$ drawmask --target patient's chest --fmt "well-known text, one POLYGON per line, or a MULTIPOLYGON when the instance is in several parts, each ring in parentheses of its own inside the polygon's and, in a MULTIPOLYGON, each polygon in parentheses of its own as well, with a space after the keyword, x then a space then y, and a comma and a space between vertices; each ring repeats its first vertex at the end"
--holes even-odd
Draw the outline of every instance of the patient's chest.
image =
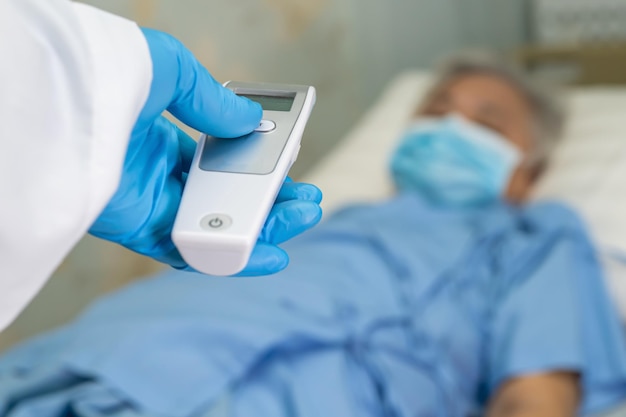
MULTIPOLYGON (((485 363, 484 359, 491 315, 502 292, 502 285, 497 283, 506 267, 504 258, 512 254, 504 249, 509 231, 496 227, 479 216, 452 216, 432 212, 420 214, 411 202, 400 201, 383 207, 355 209, 346 211, 288 247, 292 262, 289 272, 291 279, 301 279, 327 295, 331 305, 336 307, 337 317, 360 346, 366 346, 389 373, 382 371, 381 378, 406 378, 412 372, 417 381, 423 378, 426 366, 428 380, 445 391, 454 392, 460 397, 472 399, 481 382, 485 363), (411 364, 407 369, 407 359, 411 364)), ((401 394, 402 388, 397 389, 407 402, 414 395, 409 388, 401 394)))

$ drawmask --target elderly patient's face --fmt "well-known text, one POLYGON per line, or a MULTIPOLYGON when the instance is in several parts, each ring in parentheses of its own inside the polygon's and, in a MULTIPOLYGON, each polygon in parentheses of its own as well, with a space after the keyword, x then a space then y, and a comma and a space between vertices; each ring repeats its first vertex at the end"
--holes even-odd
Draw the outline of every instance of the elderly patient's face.
MULTIPOLYGON (((435 89, 425 102, 420 110, 418 115, 429 116, 444 116, 451 113, 456 113, 462 115, 467 119, 497 132, 522 151, 523 155, 529 155, 533 147, 533 116, 529 105, 522 94, 506 81, 496 76, 487 74, 474 74, 460 77, 435 89)), ((508 200, 515 202, 521 202, 525 199, 536 176, 536 172, 528 168, 528 164, 521 163, 512 177, 505 195, 508 200)))

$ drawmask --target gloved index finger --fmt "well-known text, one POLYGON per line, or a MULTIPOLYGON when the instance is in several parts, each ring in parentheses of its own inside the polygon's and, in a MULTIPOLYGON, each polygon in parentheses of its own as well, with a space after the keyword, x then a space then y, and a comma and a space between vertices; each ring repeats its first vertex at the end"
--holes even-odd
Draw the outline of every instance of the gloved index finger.
POLYGON ((259 125, 262 115, 262 109, 259 104, 237 95, 217 82, 182 43, 167 34, 149 29, 143 29, 144 34, 149 45, 153 61, 153 81, 152 88, 173 89, 169 102, 164 104, 168 111, 185 124, 199 131, 218 137, 228 138, 241 136, 249 133, 259 125))
POLYGON ((262 115, 262 110, 260 105, 246 98, 240 97, 216 81, 188 50, 184 49, 179 52, 181 53, 177 90, 173 101, 168 108, 171 113, 184 123, 204 133, 223 138, 238 137, 249 133, 259 125, 262 115))

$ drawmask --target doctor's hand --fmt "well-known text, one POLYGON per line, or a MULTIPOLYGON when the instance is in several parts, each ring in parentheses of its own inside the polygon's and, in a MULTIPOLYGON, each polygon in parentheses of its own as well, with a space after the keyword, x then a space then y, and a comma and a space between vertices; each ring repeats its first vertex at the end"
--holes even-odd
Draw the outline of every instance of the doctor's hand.
MULTIPOLYGON (((258 126, 262 116, 262 108, 256 103, 237 96, 214 80, 208 72, 180 42, 167 34, 144 28, 143 32, 150 50, 153 66, 153 77, 149 96, 132 132, 119 186, 115 194, 89 231, 95 236, 121 244, 127 248, 180 269, 188 268, 171 239, 171 233, 185 182, 197 143, 161 115, 166 110, 182 122, 202 132, 219 137, 238 137, 249 133, 258 126)), ((240 275, 264 275, 277 272, 288 265, 288 256, 277 245, 314 226, 321 219, 321 192, 312 185, 295 183, 288 181, 284 185, 268 218, 248 266, 240 275)))

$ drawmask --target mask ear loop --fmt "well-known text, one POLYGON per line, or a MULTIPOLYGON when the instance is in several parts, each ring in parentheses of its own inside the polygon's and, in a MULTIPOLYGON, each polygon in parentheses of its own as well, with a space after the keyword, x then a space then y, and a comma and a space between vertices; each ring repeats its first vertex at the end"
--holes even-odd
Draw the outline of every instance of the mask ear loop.
MULTIPOLYGON (((534 145, 538 151, 533 152, 529 157, 524 159, 523 165, 520 166, 530 171, 533 183, 536 183, 539 179, 546 171, 550 164, 550 160, 549 156, 552 150, 545 146, 545 140, 540 143, 535 137, 534 145)), ((536 137, 538 137, 537 133, 536 137)))
POLYGON ((528 168, 530 172, 530 177, 533 184, 536 184, 537 182, 545 172, 547 168, 548 164, 545 159, 539 159, 538 162, 533 162, 529 159, 524 164, 524 168, 528 168))
MULTIPOLYGON (((531 185, 534 188, 548 169, 550 161, 546 155, 549 153, 540 148, 539 150, 529 155, 526 155, 518 165, 516 169, 525 169, 529 174, 531 185)), ((532 189, 529 195, 533 194, 532 189)))

